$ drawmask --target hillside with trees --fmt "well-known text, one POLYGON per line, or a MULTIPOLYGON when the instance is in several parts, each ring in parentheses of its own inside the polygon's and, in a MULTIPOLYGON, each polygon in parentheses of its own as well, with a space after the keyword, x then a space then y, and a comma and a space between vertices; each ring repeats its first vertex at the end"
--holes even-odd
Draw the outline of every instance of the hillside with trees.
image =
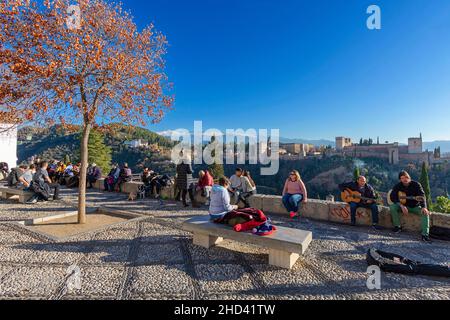
MULTIPOLYGON (((103 139, 104 145, 111 150, 111 162, 109 159, 99 160, 98 156, 91 153, 90 163, 94 161, 104 169, 105 164, 109 162, 119 163, 128 162, 133 171, 140 172, 144 166, 149 166, 154 170, 163 173, 174 174, 174 166, 170 162, 170 151, 173 145, 172 141, 144 128, 127 126, 119 124, 112 124, 105 130, 101 132, 94 130, 94 135, 90 140, 90 145, 102 149, 99 139, 103 139), (125 145, 125 141, 139 140, 148 143, 149 147, 133 148, 125 145)), ((80 158, 79 150, 80 146, 80 137, 79 128, 75 127, 70 130, 65 129, 60 126, 54 126, 50 128, 45 128, 25 127, 20 129, 18 135, 19 140, 18 153, 19 163, 27 160, 33 156, 38 156, 44 159, 50 159, 63 160, 68 156, 72 162, 78 162, 80 158)))

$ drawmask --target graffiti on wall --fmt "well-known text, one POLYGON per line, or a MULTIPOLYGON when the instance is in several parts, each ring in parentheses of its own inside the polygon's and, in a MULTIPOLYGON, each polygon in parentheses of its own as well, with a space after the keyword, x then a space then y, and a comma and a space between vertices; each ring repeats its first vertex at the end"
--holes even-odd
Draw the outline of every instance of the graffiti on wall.
MULTIPOLYGON (((338 220, 340 220, 344 222, 349 222, 351 219, 351 215, 350 206, 344 206, 342 207, 335 207, 331 209, 331 216, 338 220)), ((357 219, 363 218, 366 217, 365 211, 357 210, 357 219)))

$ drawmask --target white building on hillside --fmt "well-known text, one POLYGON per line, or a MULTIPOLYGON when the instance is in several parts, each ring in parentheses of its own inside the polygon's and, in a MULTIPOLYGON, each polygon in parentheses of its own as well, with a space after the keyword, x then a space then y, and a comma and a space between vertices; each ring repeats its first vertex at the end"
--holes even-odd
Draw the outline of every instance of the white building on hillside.
POLYGON ((0 124, 0 162, 4 162, 8 163, 9 168, 13 168, 17 166, 17 127, 10 124, 0 124))
POLYGON ((136 149, 142 147, 148 147, 148 142, 144 142, 143 140, 139 139, 138 140, 126 141, 125 140, 124 145, 129 147, 132 148, 136 149))

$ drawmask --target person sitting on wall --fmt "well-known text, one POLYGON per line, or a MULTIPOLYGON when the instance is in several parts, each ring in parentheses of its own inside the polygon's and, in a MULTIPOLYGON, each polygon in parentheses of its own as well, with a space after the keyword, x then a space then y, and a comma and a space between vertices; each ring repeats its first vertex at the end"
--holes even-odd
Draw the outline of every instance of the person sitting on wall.
POLYGON ((241 178, 243 174, 244 170, 240 168, 237 168, 234 175, 230 177, 229 182, 230 182, 229 187, 229 192, 233 199, 233 203, 238 204, 239 200, 239 195, 242 189, 242 182, 241 178))
MULTIPOLYGON (((58 162, 55 174, 54 179, 51 180, 62 185, 66 184, 65 183, 65 177, 64 179, 65 171, 67 166, 62 162, 58 162)), ((49 173, 50 175, 50 172, 49 173)))
POLYGON ((427 208, 426 196, 422 185, 418 182, 412 180, 408 172, 402 171, 399 175, 400 182, 394 187, 391 193, 390 199, 394 204, 390 206, 390 210, 394 226, 394 232, 399 234, 402 230, 399 212, 406 216, 410 213, 421 217, 422 241, 427 242, 431 242, 429 235, 430 229, 430 212, 427 208))
POLYGON ((229 180, 224 177, 220 177, 218 185, 214 185, 212 188, 210 199, 209 213, 212 220, 216 220, 224 217, 228 213, 239 208, 237 205, 231 205, 230 201, 231 201, 229 192, 228 192, 231 185, 229 180))
POLYGON ((156 175, 152 180, 150 184, 151 191, 152 190, 153 190, 155 194, 155 198, 161 198, 161 192, 163 188, 165 188, 169 187, 173 185, 173 182, 170 176, 166 174, 167 175, 156 175))
POLYGON ((366 177, 360 176, 357 180, 339 185, 339 189, 343 192, 348 189, 359 193, 363 199, 360 199, 360 203, 354 202, 350 202, 351 216, 351 225, 354 226, 356 225, 356 216, 358 208, 366 208, 371 210, 372 214, 372 225, 375 230, 380 230, 379 223, 379 211, 378 206, 376 202, 377 197, 374 189, 371 185, 367 183, 366 177))
POLYGON ((245 206, 245 208, 249 208, 250 207, 249 198, 257 193, 257 190, 256 185, 254 181, 251 176, 250 172, 246 170, 242 175, 241 178, 241 184, 242 188, 240 193, 239 194, 239 201, 243 202, 245 206))
MULTIPOLYGON (((50 162, 47 169, 49 176, 49 178, 53 181, 51 182, 56 182, 57 180, 58 160, 54 160, 50 162)), ((38 163, 37 163, 36 167, 39 168, 41 162, 40 162, 38 163)))
POLYGON ((147 167, 145 167, 141 176, 141 182, 144 183, 145 186, 149 186, 153 178, 153 174, 154 172, 147 167))
POLYGON ((9 167, 7 163, 5 162, 1 162, 0 165, 0 181, 6 179, 9 173, 9 167))
POLYGON ((199 178, 197 182, 192 184, 191 187, 194 191, 194 195, 199 195, 207 199, 206 204, 208 207, 209 205, 210 199, 210 195, 212 188, 214 184, 214 179, 213 177, 208 170, 203 170, 199 171, 199 178))
POLYGON ((25 165, 24 168, 26 168, 25 172, 19 177, 19 183, 18 187, 23 189, 26 191, 30 190, 32 183, 33 177, 36 172, 36 167, 33 163, 28 169, 25 165))
POLYGON ((20 182, 20 178, 28 168, 27 166, 23 166, 23 165, 16 168, 12 168, 6 180, 7 180, 7 186, 10 187, 18 187, 18 186, 20 182))
POLYGON ((282 200, 283 204, 290 215, 291 219, 295 218, 297 216, 301 203, 307 203, 308 197, 306 186, 302 180, 299 171, 293 170, 290 174, 289 178, 286 181, 283 191, 283 198, 282 200))
POLYGON ((124 163, 122 168, 120 171, 120 173, 118 181, 116 185, 116 191, 121 192, 122 192, 122 187, 124 184, 132 181, 132 171, 129 167, 128 163, 124 163))
POLYGON ((54 189, 53 198, 54 201, 61 200, 59 195, 60 189, 60 185, 56 183, 52 183, 51 179, 49 177, 47 169, 48 169, 48 161, 44 161, 40 164, 39 168, 33 178, 33 184, 32 184, 34 192, 39 195, 40 200, 48 201, 51 196, 51 189, 54 189))
POLYGON ((105 191, 112 192, 114 191, 114 188, 117 183, 118 182, 121 170, 117 164, 113 164, 112 168, 108 175, 104 181, 104 187, 105 191))
POLYGON ((91 166, 89 171, 87 175, 87 179, 88 189, 92 189, 94 184, 99 180, 102 178, 102 173, 101 169, 96 165, 98 164, 93 163, 91 166))
POLYGON ((157 179, 158 175, 157 173, 147 167, 145 167, 143 172, 141 176, 141 182, 144 183, 145 193, 145 197, 151 196, 155 191, 155 195, 159 194, 159 190, 160 191, 157 179))

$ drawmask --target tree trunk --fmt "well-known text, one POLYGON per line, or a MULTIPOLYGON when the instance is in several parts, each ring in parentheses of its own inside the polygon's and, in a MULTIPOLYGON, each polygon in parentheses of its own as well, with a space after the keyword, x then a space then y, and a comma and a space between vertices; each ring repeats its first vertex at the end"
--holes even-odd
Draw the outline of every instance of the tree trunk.
POLYGON ((81 149, 80 147, 81 155, 81 165, 79 177, 79 189, 78 210, 78 224, 86 224, 86 191, 87 179, 88 157, 88 143, 91 126, 89 123, 85 123, 83 128, 83 132, 81 142, 81 149))

